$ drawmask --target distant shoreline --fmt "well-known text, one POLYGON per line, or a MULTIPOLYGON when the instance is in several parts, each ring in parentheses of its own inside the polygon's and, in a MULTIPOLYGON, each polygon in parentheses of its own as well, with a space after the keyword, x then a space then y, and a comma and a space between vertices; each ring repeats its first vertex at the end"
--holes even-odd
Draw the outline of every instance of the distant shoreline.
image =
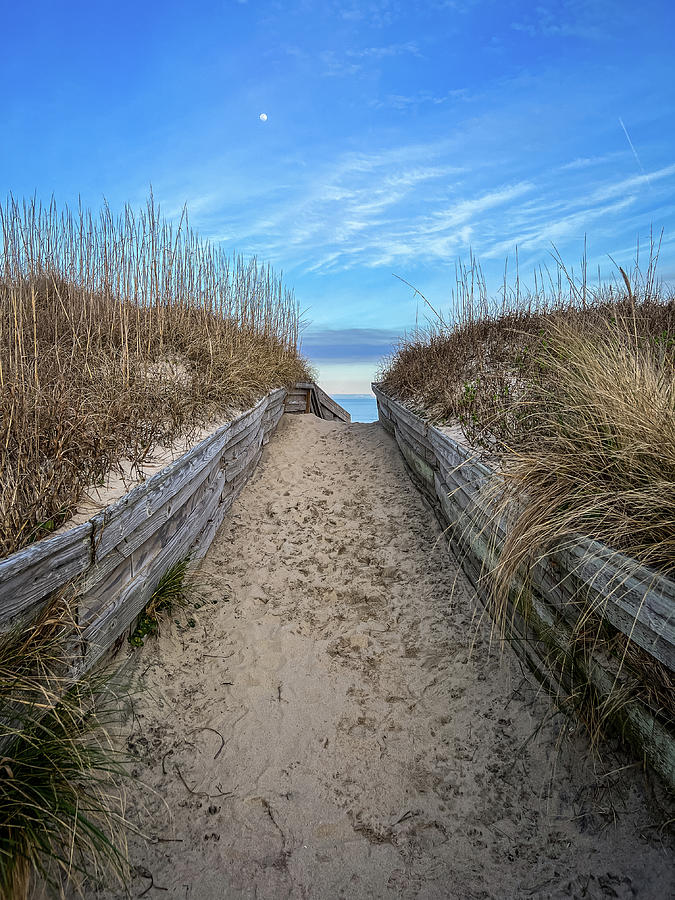
POLYGON ((365 423, 370 423, 378 421, 377 401, 374 395, 370 394, 330 394, 331 397, 350 413, 352 422, 365 423))

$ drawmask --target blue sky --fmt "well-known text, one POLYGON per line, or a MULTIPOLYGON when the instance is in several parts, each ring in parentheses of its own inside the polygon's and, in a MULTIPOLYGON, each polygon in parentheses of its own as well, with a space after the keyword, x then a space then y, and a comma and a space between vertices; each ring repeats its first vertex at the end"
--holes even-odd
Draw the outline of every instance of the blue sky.
POLYGON ((638 236, 644 244, 651 226, 665 229, 661 275, 675 280, 675 67, 672 48, 675 5, 669 2, 556 0, 552 2, 356 0, 162 3, 92 2, 4 4, 0 168, 3 192, 97 205, 105 195, 112 207, 143 202, 150 184, 167 217, 177 216, 187 202, 191 222, 203 235, 249 255, 255 253, 282 269, 311 321, 303 346, 319 367, 321 383, 332 392, 365 392, 380 358, 415 321, 417 302, 395 273, 415 285, 437 305, 449 304, 456 258, 476 253, 494 290, 501 282, 505 258, 518 246, 522 279, 538 264, 549 262, 552 242, 571 265, 579 260, 587 233, 590 266, 611 273, 610 253, 621 265, 631 265, 638 236))

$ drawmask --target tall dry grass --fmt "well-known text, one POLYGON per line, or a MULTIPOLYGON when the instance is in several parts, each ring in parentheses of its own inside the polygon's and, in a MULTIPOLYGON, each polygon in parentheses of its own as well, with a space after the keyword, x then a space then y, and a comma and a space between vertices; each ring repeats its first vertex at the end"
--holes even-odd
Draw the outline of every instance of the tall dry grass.
POLYGON ((106 205, 97 216, 81 208, 74 211, 11 198, 0 208, 0 555, 8 554, 48 534, 69 518, 85 486, 101 483, 123 459, 139 465, 152 445, 169 443, 212 420, 251 404, 270 389, 310 377, 297 349, 301 320, 296 300, 270 266, 229 254, 199 238, 183 218, 177 226, 164 222, 151 196, 145 209, 135 214, 128 206, 116 217, 106 205))
MULTIPOLYGON (((533 292, 505 285, 499 298, 490 301, 477 261, 460 271, 453 312, 449 315, 430 308, 428 325, 403 341, 380 375, 383 388, 433 420, 461 424, 466 440, 498 465, 500 476, 489 484, 482 503, 490 511, 484 524, 492 539, 492 563, 482 574, 491 616, 502 636, 508 634, 516 605, 527 618, 531 571, 554 551, 577 544, 580 536, 590 537, 628 556, 636 572, 642 564, 671 579, 675 574, 675 295, 657 281, 658 246, 653 241, 646 270, 619 271, 614 283, 589 286, 584 263, 580 279, 573 278, 560 259, 554 277, 538 277, 533 292), (504 530, 504 538, 492 526, 498 521, 504 530)), ((588 604, 583 588, 569 600, 568 620, 576 622, 562 654, 551 653, 546 665, 567 671, 594 738, 628 698, 638 696, 664 721, 675 721, 672 672, 603 620, 601 612, 588 604), (597 652, 618 660, 614 689, 600 702, 587 679, 597 652)))
POLYGON ((524 288, 518 276, 512 285, 505 278, 499 296, 490 297, 479 262, 473 256, 468 267, 459 264, 449 312, 435 307, 420 294, 428 311, 423 324, 400 342, 391 358, 384 361, 378 376, 386 390, 423 411, 431 420, 460 422, 470 443, 489 451, 510 448, 520 427, 513 407, 525 385, 538 376, 538 353, 546 346, 548 331, 557 323, 578 332, 607 323, 630 320, 637 338, 658 344, 672 353, 675 328, 675 294, 664 290, 657 277, 659 243, 652 241, 644 273, 637 263, 629 276, 620 268, 614 283, 588 284, 586 263, 582 260, 580 280, 573 276, 558 255, 555 272, 535 272, 533 289, 524 288))
POLYGON ((453 319, 435 312, 428 326, 403 341, 380 375, 384 389, 435 420, 461 424, 469 444, 498 458, 506 478, 506 495, 517 501, 518 515, 511 523, 505 558, 511 560, 507 574, 513 576, 520 565, 560 538, 580 532, 602 541, 669 575, 675 570, 675 416, 675 296, 663 290, 656 277, 658 248, 653 245, 645 274, 636 266, 630 277, 621 269, 618 282, 594 286, 571 279, 560 260, 557 277, 527 293, 505 286, 500 299, 489 301, 478 263, 461 271, 453 319))
POLYGON ((530 547, 543 548, 584 534, 627 553, 632 557, 672 578, 675 571, 675 366, 671 338, 651 338, 639 333, 636 319, 619 317, 578 327, 559 320, 550 323, 535 359, 536 371, 514 400, 509 412, 517 422, 503 466, 505 477, 501 502, 512 500, 515 512, 506 536, 503 555, 509 562, 500 575, 506 583, 529 558, 530 547))

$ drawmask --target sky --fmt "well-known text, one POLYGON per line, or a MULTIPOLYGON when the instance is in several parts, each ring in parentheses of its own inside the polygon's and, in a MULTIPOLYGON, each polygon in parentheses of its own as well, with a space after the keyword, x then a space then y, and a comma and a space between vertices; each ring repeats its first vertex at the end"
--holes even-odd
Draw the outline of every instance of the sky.
POLYGON ((271 261, 293 289, 308 322, 302 348, 318 369, 320 384, 332 393, 366 393, 380 362, 425 313, 410 283, 439 308, 450 309, 456 261, 478 257, 491 290, 499 290, 507 256, 511 270, 517 246, 521 279, 525 284, 536 266, 551 265, 554 246, 569 265, 577 265, 587 239, 589 269, 612 275, 613 262, 630 268, 638 244, 664 229, 660 271, 665 280, 675 280, 675 64, 672 50, 675 4, 662 0, 545 0, 541 3, 518 0, 288 0, 227 0, 223 2, 10 2, 2 0, 3 31, 0 178, 1 193, 99 207, 104 197, 113 209, 143 203, 151 187, 166 217, 178 219, 186 203, 191 225, 204 236, 239 252, 271 261))

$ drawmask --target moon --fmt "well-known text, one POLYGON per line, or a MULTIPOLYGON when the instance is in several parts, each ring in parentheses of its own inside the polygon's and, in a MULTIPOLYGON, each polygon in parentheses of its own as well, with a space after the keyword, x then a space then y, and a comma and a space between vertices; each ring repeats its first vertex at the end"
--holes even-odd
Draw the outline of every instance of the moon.
POLYGON ((268 118, 267 114, 263 112, 263 113, 260 114, 259 118, 262 122, 266 122, 268 118))

